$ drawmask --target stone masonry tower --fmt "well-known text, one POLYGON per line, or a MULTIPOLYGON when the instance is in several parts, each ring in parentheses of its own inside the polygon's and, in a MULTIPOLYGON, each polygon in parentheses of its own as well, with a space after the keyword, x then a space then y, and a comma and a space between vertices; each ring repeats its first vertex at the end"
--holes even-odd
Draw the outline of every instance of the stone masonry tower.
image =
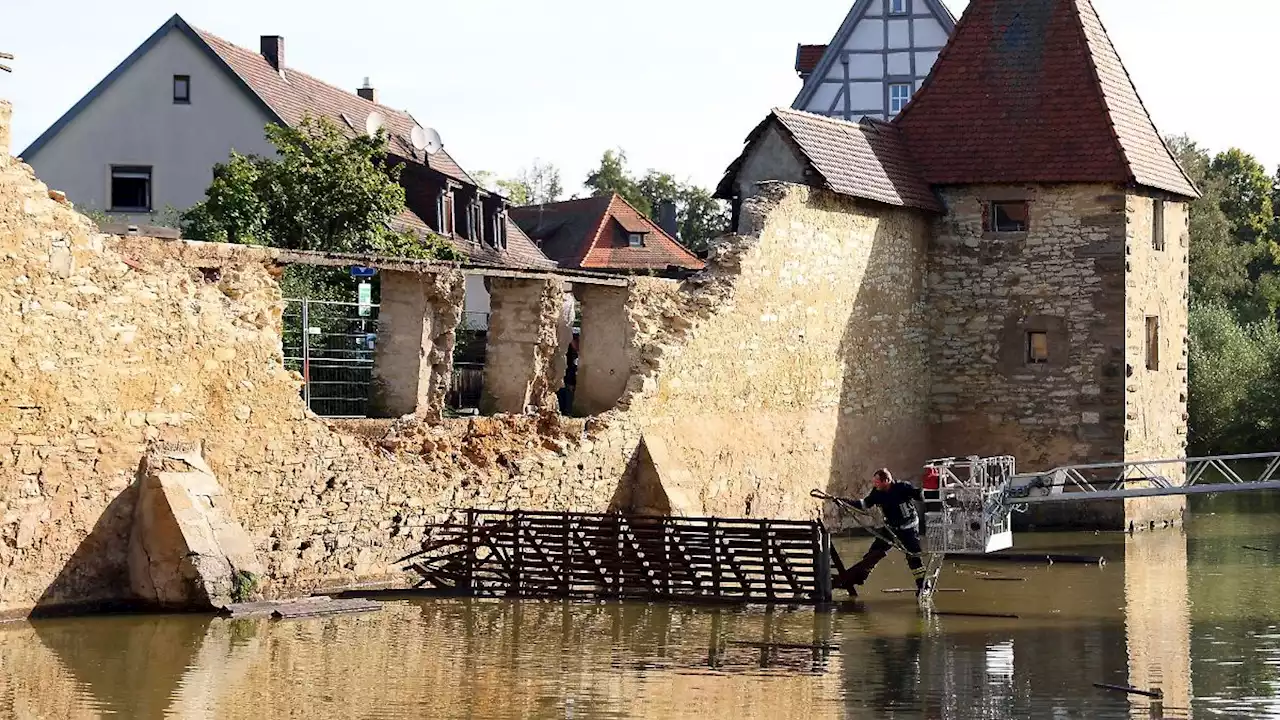
MULTIPOLYGON (((927 83, 895 121, 927 181, 936 188, 946 208, 930 247, 927 297, 931 315, 932 440, 938 455, 1011 454, 1025 470, 1045 470, 1062 465, 1183 456, 1186 444, 1187 202, 1198 195, 1153 125, 1090 0, 972 0, 927 83)), ((1175 498, 1069 506, 1030 521, 1112 528, 1178 518, 1185 501, 1175 498)))

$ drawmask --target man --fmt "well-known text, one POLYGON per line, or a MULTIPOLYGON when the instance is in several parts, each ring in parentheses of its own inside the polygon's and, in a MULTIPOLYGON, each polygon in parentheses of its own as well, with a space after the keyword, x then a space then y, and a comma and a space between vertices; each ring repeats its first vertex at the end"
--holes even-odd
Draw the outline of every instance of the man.
POLYGON ((872 491, 863 499, 848 501, 853 506, 862 510, 880 506, 887 526, 879 533, 866 555, 840 578, 841 584, 856 595, 855 586, 864 584, 874 567, 885 558, 892 547, 886 535, 893 536, 907 553, 907 561, 916 582, 918 597, 924 589, 925 571, 919 533, 919 517, 914 501, 923 501, 923 492, 907 482, 895 482, 888 469, 880 469, 874 474, 872 491))

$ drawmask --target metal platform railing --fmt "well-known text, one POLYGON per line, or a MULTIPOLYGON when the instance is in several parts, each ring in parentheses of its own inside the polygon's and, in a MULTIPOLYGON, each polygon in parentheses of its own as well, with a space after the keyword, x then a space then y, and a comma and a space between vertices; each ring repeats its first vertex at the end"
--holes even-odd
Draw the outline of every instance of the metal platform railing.
POLYGON ((1012 477, 1005 498, 1005 504, 1017 507, 1035 504, 1269 490, 1280 489, 1280 452, 1092 464, 1060 467, 1046 472, 1019 474, 1012 477))

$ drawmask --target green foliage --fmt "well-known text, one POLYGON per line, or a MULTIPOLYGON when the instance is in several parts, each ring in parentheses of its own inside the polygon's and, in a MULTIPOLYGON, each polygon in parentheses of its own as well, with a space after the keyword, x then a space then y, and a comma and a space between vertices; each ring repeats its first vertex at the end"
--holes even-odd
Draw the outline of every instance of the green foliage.
POLYGON ((606 150, 597 169, 591 172, 584 184, 591 189, 594 196, 608 195, 617 193, 640 212, 651 217, 653 208, 650 200, 645 194, 639 182, 632 177, 627 167, 626 151, 620 150, 606 150))
POLYGON ((389 164, 387 134, 346 136, 331 120, 307 117, 296 127, 266 126, 266 137, 277 149, 277 157, 269 158, 232 153, 229 160, 214 167, 214 178, 203 201, 181 214, 182 234, 192 239, 262 245, 299 250, 382 255, 401 258, 454 260, 460 257, 448 242, 435 236, 423 239, 393 228, 393 222, 405 207, 404 189, 398 183, 401 166, 389 164))
POLYGON ((642 179, 634 179, 626 165, 626 154, 621 150, 616 151, 609 150, 604 153, 600 166, 587 177, 586 185, 598 196, 616 192, 647 216, 656 221, 660 204, 664 201, 674 202, 677 210, 678 239, 691 250, 698 251, 706 249, 711 241, 728 230, 729 216, 724 204, 712 197, 709 191, 689 183, 680 182, 673 175, 650 169, 642 179))
POLYGON ((506 196, 511 206, 518 207, 534 204, 557 203, 563 196, 564 192, 559 169, 552 164, 535 159, 529 167, 524 168, 513 178, 495 180, 491 188, 506 196))
POLYGON ((234 603, 243 603, 251 601, 258 584, 258 580, 257 576, 250 572, 242 570, 236 570, 232 579, 232 585, 231 598, 234 603))
POLYGON ((1203 196, 1190 204, 1189 282, 1192 295, 1189 362, 1189 408, 1192 452, 1203 454, 1244 451, 1276 445, 1280 428, 1280 326, 1276 323, 1280 300, 1280 223, 1276 218, 1276 201, 1280 196, 1280 171, 1274 180, 1253 156, 1234 148, 1213 156, 1185 136, 1168 141, 1183 168, 1201 190, 1203 196))
POLYGON ((1225 303, 1193 305, 1190 317, 1189 407, 1192 449, 1197 454, 1244 452, 1274 446, 1280 425, 1280 350, 1280 333, 1274 321, 1241 324, 1225 303))

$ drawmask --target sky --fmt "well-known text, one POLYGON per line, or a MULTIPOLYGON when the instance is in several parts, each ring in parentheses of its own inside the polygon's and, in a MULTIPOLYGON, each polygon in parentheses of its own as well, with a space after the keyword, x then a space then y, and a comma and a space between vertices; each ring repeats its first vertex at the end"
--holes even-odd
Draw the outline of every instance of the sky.
MULTIPOLYGON (((439 131, 449 152, 467 169, 511 177, 536 158, 560 167, 567 192, 575 193, 606 149, 622 148, 637 175, 652 167, 706 187, 714 186, 752 128, 775 106, 790 106, 801 84, 793 69, 796 44, 829 42, 853 0, 649 0, 637 3, 606 0, 383 0, 365 5, 327 0, 218 0, 133 0, 126 5, 89 0, 61 0, 54 6, 32 0, 6 0, 0 50, 15 54, 13 75, 0 73, 0 96, 14 102, 13 151, 19 153, 176 11, 192 25, 254 50, 261 34, 284 35, 288 65, 353 91, 368 76, 385 104, 410 111, 420 123, 439 131)), ((1272 172, 1280 161, 1280 133, 1275 132, 1274 49, 1280 1, 1239 0, 1228 7, 1198 0, 1093 0, 1158 128, 1164 134, 1187 134, 1213 152, 1237 146, 1257 156, 1272 172)), ((958 17, 968 0, 944 0, 958 17)))

